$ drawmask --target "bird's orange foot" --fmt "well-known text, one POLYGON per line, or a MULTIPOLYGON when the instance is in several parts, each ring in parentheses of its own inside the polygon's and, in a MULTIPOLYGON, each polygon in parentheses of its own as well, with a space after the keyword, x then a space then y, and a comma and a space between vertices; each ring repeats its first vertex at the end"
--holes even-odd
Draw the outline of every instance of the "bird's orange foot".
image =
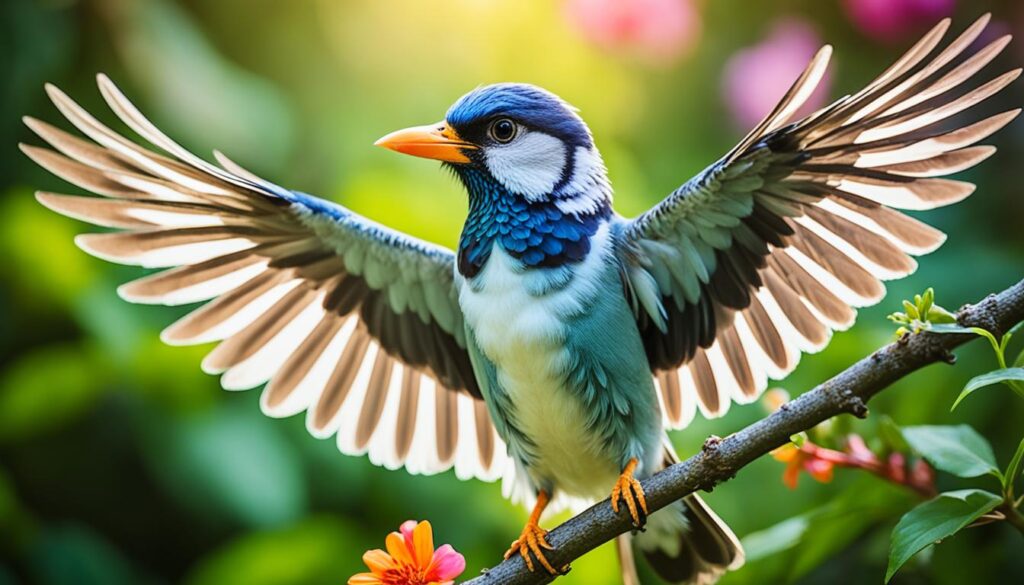
POLYGON ((504 556, 506 560, 515 554, 521 555, 530 571, 534 571, 534 558, 552 575, 559 574, 546 558, 543 550, 553 550, 552 546, 546 541, 547 531, 539 526, 539 519, 550 500, 549 494, 543 490, 538 492, 536 504, 519 538, 514 541, 504 556))
POLYGON ((552 546, 546 540, 547 531, 531 520, 525 526, 519 538, 514 541, 504 555, 506 560, 515 554, 521 555, 530 571, 535 571, 533 557, 551 574, 555 575, 559 574, 545 557, 543 550, 553 550, 552 546))
POLYGON ((634 526, 638 528, 642 527, 648 515, 648 510, 643 489, 639 481, 634 478, 634 472, 637 465, 637 459, 633 457, 625 467, 612 490, 611 501, 612 508, 615 513, 619 513, 619 500, 624 501, 632 519, 634 526))

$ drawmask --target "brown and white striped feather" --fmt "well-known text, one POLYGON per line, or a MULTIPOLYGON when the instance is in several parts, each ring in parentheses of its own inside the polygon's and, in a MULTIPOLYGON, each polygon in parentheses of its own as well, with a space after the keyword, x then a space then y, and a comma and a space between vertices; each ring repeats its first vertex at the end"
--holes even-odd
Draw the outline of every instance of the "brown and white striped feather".
MULTIPOLYGON (((882 281, 904 277, 917 269, 913 257, 935 250, 946 238, 941 232, 894 209, 925 210, 958 202, 975 191, 971 183, 940 178, 970 168, 994 154, 995 147, 974 145, 1016 118, 1019 108, 966 124, 954 118, 998 93, 1021 74, 1018 68, 969 89, 965 86, 1008 45, 1009 36, 1000 37, 968 55, 990 20, 986 14, 943 49, 937 49, 950 24, 944 19, 881 75, 858 92, 793 123, 791 119, 822 77, 831 48, 821 50, 776 108, 723 159, 625 227, 626 238, 636 247, 623 260, 640 267, 653 278, 631 278, 631 289, 662 296, 663 315, 643 302, 647 314, 637 318, 657 356, 664 362, 677 350, 674 363, 652 363, 668 427, 685 427, 698 410, 707 417, 724 415, 731 401, 743 403, 755 399, 766 386, 768 378, 781 379, 795 367, 802 352, 815 352, 826 346, 832 331, 848 328, 855 318, 854 308, 878 303, 886 293, 882 281), (694 257, 705 261, 696 268, 703 302, 711 303, 716 329, 697 346, 684 346, 658 334, 662 320, 685 319, 670 308, 686 296, 679 286, 689 278, 681 270, 694 270, 694 257), (749 291, 721 296, 721 291, 740 286, 749 291), (718 262, 706 263, 710 253, 718 262)), ((686 310, 696 311, 691 282, 686 310)))
POLYGON ((453 467, 458 478, 496 479, 507 471, 505 448, 496 433, 472 379, 448 389, 430 367, 407 364, 402 355, 412 355, 458 377, 458 361, 469 361, 461 345, 461 318, 451 286, 452 254, 393 232, 376 231, 370 222, 344 209, 344 219, 318 218, 316 209, 281 198, 282 189, 246 171, 219 152, 214 154, 223 169, 194 156, 152 125, 104 75, 98 82, 105 101, 124 123, 170 157, 139 146, 95 119, 56 87, 46 86, 56 106, 89 140, 78 137, 39 120, 26 118, 25 123, 56 150, 22 144, 22 150, 47 170, 104 198, 39 192, 36 199, 54 211, 96 225, 125 231, 80 235, 75 242, 90 254, 118 263, 168 269, 122 285, 117 292, 130 302, 175 305, 209 301, 163 331, 162 340, 175 345, 220 342, 201 364, 205 371, 220 375, 224 389, 243 390, 265 385, 260 406, 269 416, 286 417, 305 411, 308 431, 319 438, 334 437, 343 453, 367 456, 374 463, 392 469, 403 467, 414 473, 436 473, 453 467), (371 315, 361 308, 375 295, 380 296, 371 315), (431 333, 429 327, 448 328, 431 333))

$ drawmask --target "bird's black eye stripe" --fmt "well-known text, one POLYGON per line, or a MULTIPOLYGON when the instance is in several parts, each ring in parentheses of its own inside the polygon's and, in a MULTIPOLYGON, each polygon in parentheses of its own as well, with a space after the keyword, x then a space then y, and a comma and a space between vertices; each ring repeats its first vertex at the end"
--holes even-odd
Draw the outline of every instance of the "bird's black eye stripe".
POLYGON ((500 143, 507 143, 514 139, 518 131, 517 126, 513 121, 507 118, 500 118, 495 120, 490 124, 489 131, 491 138, 500 143))

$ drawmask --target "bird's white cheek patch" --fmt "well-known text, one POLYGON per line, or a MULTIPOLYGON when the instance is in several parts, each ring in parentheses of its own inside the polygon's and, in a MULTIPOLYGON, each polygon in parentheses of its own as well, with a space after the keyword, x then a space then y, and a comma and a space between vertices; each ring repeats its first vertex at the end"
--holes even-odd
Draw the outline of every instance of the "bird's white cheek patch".
POLYGON ((567 153, 564 143, 553 136, 540 132, 528 132, 507 145, 488 147, 486 151, 486 164, 490 173, 508 189, 531 200, 538 200, 549 195, 562 177, 563 169, 566 163, 567 153))
POLYGON ((554 194, 559 198, 554 202, 559 210, 567 214, 589 214, 597 212, 601 206, 611 201, 611 191, 602 159, 596 150, 577 147, 574 158, 574 168, 570 180, 554 194))
POLYGON ((580 146, 575 148, 573 160, 574 164, 571 177, 559 190, 555 195, 564 196, 587 193, 596 189, 606 190, 606 171, 602 158, 597 150, 580 146))

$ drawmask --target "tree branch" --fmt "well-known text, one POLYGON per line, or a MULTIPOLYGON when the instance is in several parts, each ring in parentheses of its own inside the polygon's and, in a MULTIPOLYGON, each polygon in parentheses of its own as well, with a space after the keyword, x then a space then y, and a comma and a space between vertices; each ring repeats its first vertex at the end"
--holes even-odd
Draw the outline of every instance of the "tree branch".
MULTIPOLYGON (((867 415, 867 401, 886 387, 907 375, 932 363, 953 361, 951 350, 975 337, 970 335, 922 333, 908 336, 875 352, 824 383, 786 404, 775 413, 723 439, 710 437, 699 453, 650 477, 642 482, 649 508, 653 512, 697 490, 710 491, 714 486, 735 476, 738 471, 757 458, 786 443, 791 436, 840 414, 851 414, 862 418, 867 415)), ((604 500, 552 530, 547 538, 554 549, 545 554, 555 567, 564 566, 600 545, 632 529, 628 513, 614 514, 608 500, 604 500)), ((1024 319, 1024 279, 1008 289, 960 310, 958 320, 961 325, 981 327, 999 335, 1024 319)), ((542 571, 530 573, 518 554, 469 581, 465 585, 530 585, 550 582, 552 577, 542 571)))

